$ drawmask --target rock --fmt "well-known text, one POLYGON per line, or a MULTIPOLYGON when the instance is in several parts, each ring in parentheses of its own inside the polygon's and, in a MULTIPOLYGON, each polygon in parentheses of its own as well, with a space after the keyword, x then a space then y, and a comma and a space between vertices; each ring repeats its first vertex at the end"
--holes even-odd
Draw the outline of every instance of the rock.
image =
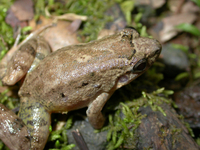
POLYGON ((185 53, 181 50, 173 47, 172 44, 164 44, 162 50, 161 55, 163 56, 162 60, 165 65, 164 74, 168 76, 168 77, 172 77, 172 78, 176 77, 179 73, 186 71, 190 64, 189 65, 189 61, 185 53))
POLYGON ((74 144, 77 146, 72 149, 75 150, 79 150, 79 149, 76 143, 72 134, 72 131, 76 131, 74 130, 78 129, 84 139, 85 143, 86 143, 89 150, 101 150, 105 149, 105 148, 107 144, 107 131, 96 133, 95 134, 94 129, 90 124, 90 123, 84 120, 77 120, 74 124, 71 129, 67 130, 67 135, 69 144, 74 144))
POLYGON ((178 106, 178 113, 184 116, 185 121, 189 124, 191 128, 200 128, 200 85, 196 85, 194 86, 188 87, 182 91, 177 93, 175 93, 174 97, 176 105, 178 106))

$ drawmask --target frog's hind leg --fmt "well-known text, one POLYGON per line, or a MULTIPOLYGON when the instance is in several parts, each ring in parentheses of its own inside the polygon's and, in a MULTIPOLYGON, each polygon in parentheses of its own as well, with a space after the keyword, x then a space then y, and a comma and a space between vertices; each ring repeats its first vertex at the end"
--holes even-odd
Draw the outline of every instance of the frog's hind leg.
POLYGON ((13 56, 6 62, 2 61, 1 60, 0 65, 2 68, 2 66, 8 69, 2 69, 0 70, 4 70, 0 75, 0 76, 2 79, 2 83, 5 85, 13 85, 21 79, 27 73, 30 68, 34 68, 38 63, 38 59, 39 60, 43 59, 46 55, 50 53, 51 50, 50 47, 46 41, 42 37, 39 37, 31 39, 24 44, 13 54, 13 56))
POLYGON ((7 108, 2 104, 0 104, 0 139, 8 146, 10 150, 26 150, 30 149, 30 145, 31 145, 30 139, 27 127, 26 126, 22 120, 13 112, 7 108))
POLYGON ((44 147, 47 141, 49 134, 49 128, 51 121, 51 114, 39 103, 34 100, 31 100, 27 98, 23 98, 21 101, 20 109, 19 113, 19 117, 23 120, 27 127, 30 135, 31 141, 31 149, 43 150, 44 147))

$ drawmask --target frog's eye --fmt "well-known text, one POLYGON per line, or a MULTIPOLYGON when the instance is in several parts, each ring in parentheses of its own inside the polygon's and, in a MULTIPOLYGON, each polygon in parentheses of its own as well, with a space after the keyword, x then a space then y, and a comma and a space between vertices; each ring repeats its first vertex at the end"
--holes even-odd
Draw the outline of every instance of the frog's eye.
POLYGON ((146 59, 141 59, 141 60, 137 62, 135 66, 133 68, 132 72, 140 72, 144 71, 147 65, 147 63, 146 59))

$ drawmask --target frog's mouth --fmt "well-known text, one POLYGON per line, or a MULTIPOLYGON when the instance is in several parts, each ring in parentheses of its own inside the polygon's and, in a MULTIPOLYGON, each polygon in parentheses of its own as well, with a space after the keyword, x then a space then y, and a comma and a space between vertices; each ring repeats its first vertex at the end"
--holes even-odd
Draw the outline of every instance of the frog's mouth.
MULTIPOLYGON (((146 69, 144 69, 141 73, 137 72, 133 73, 132 71, 129 71, 125 74, 119 77, 117 81, 117 89, 122 87, 123 86, 128 84, 141 75, 146 69)), ((149 68, 148 66, 147 68, 149 68)))
POLYGON ((160 55, 161 49, 157 50, 156 49, 155 53, 154 53, 149 56, 146 57, 148 58, 144 58, 140 60, 134 65, 131 65, 130 63, 130 67, 128 71, 123 75, 118 78, 117 84, 117 88, 119 88, 127 84, 128 84, 135 79, 145 72, 155 61, 158 57, 160 55))

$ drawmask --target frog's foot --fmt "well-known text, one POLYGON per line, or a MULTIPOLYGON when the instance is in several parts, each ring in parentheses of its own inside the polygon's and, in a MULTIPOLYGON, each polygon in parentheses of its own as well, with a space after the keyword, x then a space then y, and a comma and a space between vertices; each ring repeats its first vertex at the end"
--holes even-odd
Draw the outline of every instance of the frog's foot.
POLYGON ((19 117, 23 120, 27 127, 31 138, 31 149, 36 150, 43 150, 48 138, 49 134, 49 128, 51 121, 51 114, 39 103, 29 99, 25 98, 24 97, 21 101, 20 109, 19 113, 19 117))
POLYGON ((39 37, 31 39, 24 44, 13 54, 13 55, 10 60, 7 61, 7 65, 5 65, 4 66, 5 62, 0 62, 4 64, 0 65, 1 66, 6 67, 8 68, 6 69, 1 68, 3 75, 1 75, 3 84, 6 85, 13 85, 21 79, 28 71, 31 67, 31 71, 38 63, 40 59, 41 61, 46 55, 50 53, 50 48, 47 42, 41 37, 39 37))
POLYGON ((105 119, 101 111, 103 108, 108 99, 109 99, 110 95, 111 94, 105 93, 103 93, 97 97, 89 106, 86 112, 90 123, 95 129, 99 129, 103 127, 105 120, 105 119))
POLYGON ((0 139, 8 146, 10 150, 26 150, 30 149, 31 142, 30 141, 30 137, 26 126, 22 120, 13 112, 5 107, 4 105, 0 104, 0 139))

